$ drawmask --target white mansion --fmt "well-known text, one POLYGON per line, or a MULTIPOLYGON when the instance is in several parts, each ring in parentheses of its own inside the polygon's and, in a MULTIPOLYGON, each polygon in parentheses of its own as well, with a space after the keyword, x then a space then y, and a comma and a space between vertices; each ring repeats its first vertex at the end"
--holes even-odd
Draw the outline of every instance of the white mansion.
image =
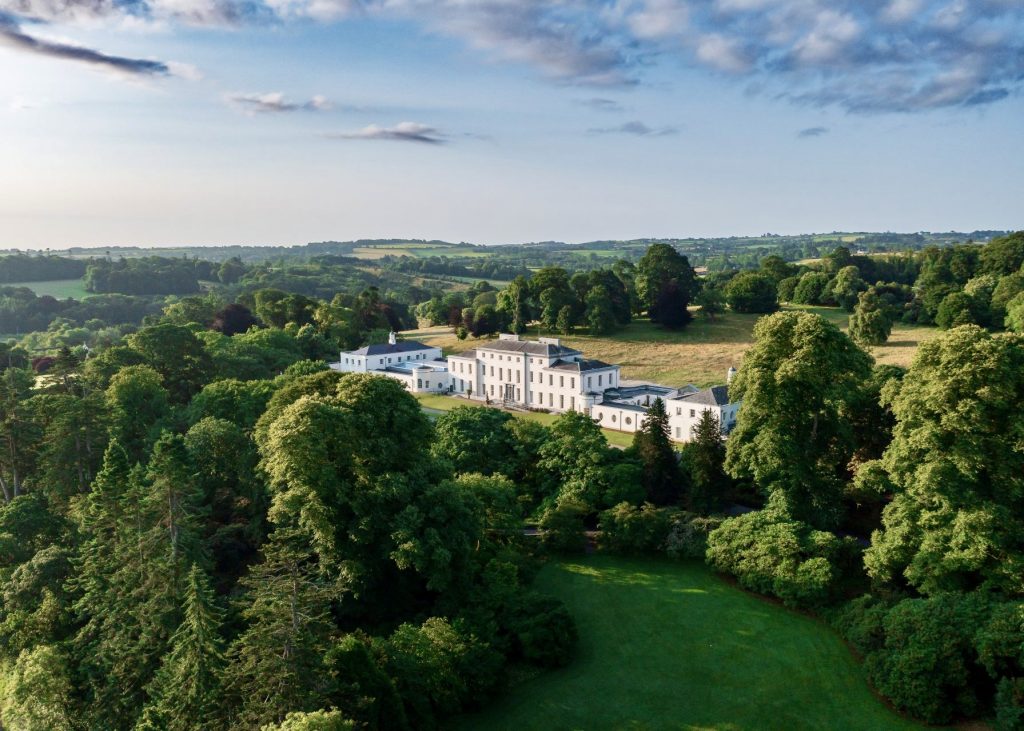
MULTIPOLYGON (((675 388, 651 384, 620 384, 619 366, 584 358, 581 352, 563 345, 558 338, 540 338, 536 341, 523 340, 519 335, 506 334, 470 350, 443 358, 440 349, 413 341, 398 341, 392 332, 387 344, 375 344, 340 354, 339 362, 329 364, 336 371, 370 373, 398 379, 412 393, 447 393, 507 407, 561 412, 573 410, 588 414, 605 428, 628 432, 637 432, 646 417, 646 411, 655 398, 663 399, 669 416, 671 438, 676 441, 689 441, 693 428, 706 410, 714 413, 725 434, 735 425, 739 403, 729 403, 727 385, 703 389, 691 385, 675 388)), ((729 380, 736 370, 730 369, 729 380)))

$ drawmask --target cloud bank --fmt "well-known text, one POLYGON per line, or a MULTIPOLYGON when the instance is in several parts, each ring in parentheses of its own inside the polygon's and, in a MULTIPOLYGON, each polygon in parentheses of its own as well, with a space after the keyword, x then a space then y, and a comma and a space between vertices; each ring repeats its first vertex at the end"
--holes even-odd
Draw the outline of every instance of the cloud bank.
MULTIPOLYGON (((736 79, 798 105, 841 108, 853 113, 919 112, 952 107, 970 108, 995 103, 1020 90, 1024 82, 1024 3, 1016 0, 601 0, 345 0, 0 0, 0 13, 47 22, 71 24, 85 20, 131 16, 141 20, 196 25, 237 25, 294 21, 343 22, 352 17, 413 22, 434 33, 452 37, 495 61, 525 64, 556 83, 612 87, 641 83, 652 64, 677 64, 736 79)), ((42 52, 29 40, 13 37, 7 29, 8 43, 21 44, 27 50, 59 55, 61 46, 42 52)), ((111 57, 116 64, 127 60, 111 57)))
POLYGON ((301 111, 323 111, 331 108, 331 104, 325 97, 318 95, 305 102, 300 103, 288 101, 281 92, 271 92, 269 93, 234 93, 227 96, 228 101, 251 114, 274 113, 283 113, 301 111))

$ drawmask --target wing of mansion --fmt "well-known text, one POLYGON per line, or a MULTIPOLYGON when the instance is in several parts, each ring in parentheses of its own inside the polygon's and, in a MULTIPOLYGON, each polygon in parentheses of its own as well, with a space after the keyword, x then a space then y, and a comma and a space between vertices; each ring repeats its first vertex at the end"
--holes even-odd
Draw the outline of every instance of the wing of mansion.
MULTIPOLYGON (((536 341, 524 340, 519 335, 503 334, 470 350, 444 357, 440 348, 413 341, 399 341, 392 332, 387 343, 374 344, 352 351, 340 353, 339 362, 329 364, 333 370, 381 375, 400 380, 410 392, 448 394, 505 407, 561 413, 572 410, 588 414, 605 428, 628 432, 637 432, 645 418, 647 409, 656 398, 662 398, 669 416, 671 439, 682 442, 690 440, 692 430, 706 411, 712 411, 726 435, 735 424, 739 404, 728 401, 728 384, 702 389, 689 385, 678 388, 645 383, 627 384, 620 382, 620 366, 585 358, 582 352, 564 345, 558 338, 540 338, 536 341)), ((736 372, 729 369, 728 380, 736 372)))

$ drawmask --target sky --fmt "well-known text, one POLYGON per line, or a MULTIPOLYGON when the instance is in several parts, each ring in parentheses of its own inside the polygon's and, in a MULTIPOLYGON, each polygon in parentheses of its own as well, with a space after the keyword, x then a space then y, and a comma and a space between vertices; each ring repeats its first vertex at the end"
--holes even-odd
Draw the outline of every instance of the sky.
POLYGON ((110 245, 299 244, 311 241, 409 237, 491 244, 856 230, 931 231, 1022 228, 1024 189, 1024 0, 217 0, 0 0, 0 248, 36 249, 110 245))

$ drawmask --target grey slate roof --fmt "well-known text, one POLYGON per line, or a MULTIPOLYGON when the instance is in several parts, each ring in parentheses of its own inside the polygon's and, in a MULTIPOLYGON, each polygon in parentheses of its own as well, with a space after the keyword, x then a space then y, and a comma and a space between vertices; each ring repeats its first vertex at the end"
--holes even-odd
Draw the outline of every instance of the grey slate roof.
POLYGON ((577 355, 581 352, 565 346, 534 342, 509 340, 498 340, 484 345, 478 346, 477 350, 495 351, 519 353, 530 355, 540 355, 550 357, 559 357, 565 355, 577 355))
POLYGON ((576 372, 583 372, 617 367, 598 360, 583 360, 581 361, 556 361, 549 367, 553 369, 566 370, 576 372))
POLYGON ((477 355, 477 352, 474 348, 473 350, 469 350, 458 353, 454 353, 449 357, 476 359, 477 355))
POLYGON ((703 389, 696 392, 681 396, 679 400, 705 405, 722 406, 729 404, 728 388, 725 384, 703 389))
POLYGON ((346 355, 370 356, 385 355, 426 350, 433 348, 435 346, 430 346, 414 341, 401 341, 394 344, 384 343, 368 345, 353 351, 348 351, 346 355))

